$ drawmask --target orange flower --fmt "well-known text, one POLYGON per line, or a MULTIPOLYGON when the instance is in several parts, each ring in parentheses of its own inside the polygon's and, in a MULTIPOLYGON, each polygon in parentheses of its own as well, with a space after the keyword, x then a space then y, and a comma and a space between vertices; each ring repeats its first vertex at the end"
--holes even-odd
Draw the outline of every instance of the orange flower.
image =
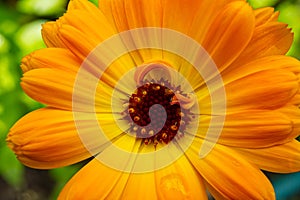
POLYGON ((27 94, 48 107, 31 112, 18 121, 11 129, 7 139, 8 144, 22 163, 33 168, 48 169, 69 165, 93 156, 95 157, 70 180, 61 192, 59 199, 207 199, 206 187, 216 199, 275 199, 272 185, 260 170, 283 173, 300 171, 300 144, 295 138, 299 136, 300 124, 299 61, 285 55, 293 40, 293 35, 284 23, 277 22, 278 13, 271 8, 253 10, 244 0, 201 0, 197 1, 177 0, 99 0, 99 9, 86 0, 73 0, 69 4, 67 13, 55 22, 48 22, 43 25, 42 34, 48 48, 38 50, 22 59, 21 67, 24 72, 21 85, 27 94))

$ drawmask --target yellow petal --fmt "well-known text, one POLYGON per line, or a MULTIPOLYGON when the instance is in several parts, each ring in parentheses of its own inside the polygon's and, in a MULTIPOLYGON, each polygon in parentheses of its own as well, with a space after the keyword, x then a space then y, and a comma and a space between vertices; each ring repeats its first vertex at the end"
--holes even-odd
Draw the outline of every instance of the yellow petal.
POLYGON ((248 44, 251 39, 253 33, 255 22, 252 8, 246 3, 242 1, 236 1, 225 6, 215 19, 206 35, 206 37, 203 42, 203 46, 212 57, 212 58, 221 71, 234 61, 244 49, 248 44))
POLYGON ((292 140, 292 141, 287 143, 266 148, 252 149, 247 149, 245 148, 235 149, 239 152, 244 156, 251 162, 255 164, 262 169, 272 172, 281 173, 287 173, 298 172, 300 169, 300 142, 296 140, 292 140))
POLYGON ((59 69, 63 71, 70 71, 74 73, 75 71, 75 74, 80 66, 80 62, 78 60, 71 52, 66 49, 58 48, 44 48, 46 49, 41 49, 34 52, 23 58, 22 61, 21 66, 23 73, 33 69, 44 68, 50 68, 59 69))
POLYGON ((11 129, 7 139, 8 145, 16 154, 19 160, 29 167, 44 169, 55 168, 64 166, 79 162, 91 156, 91 155, 83 145, 77 132, 73 119, 73 113, 67 111, 57 110, 49 108, 45 108, 31 112, 26 115, 17 122, 11 129))
POLYGON ((273 188, 271 184, 265 176, 260 170, 249 163, 240 155, 238 153, 231 149, 222 145, 216 144, 213 149, 206 157, 200 158, 198 154, 199 148, 202 145, 198 143, 197 144, 193 143, 193 147, 186 152, 187 156, 199 173, 212 188, 217 192, 219 197, 222 197, 222 199, 275 199, 275 196, 273 188))

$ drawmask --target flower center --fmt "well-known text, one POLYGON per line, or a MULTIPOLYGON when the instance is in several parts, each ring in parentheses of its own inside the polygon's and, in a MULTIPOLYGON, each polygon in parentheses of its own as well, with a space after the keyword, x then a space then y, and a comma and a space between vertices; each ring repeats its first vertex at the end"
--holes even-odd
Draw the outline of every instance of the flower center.
POLYGON ((167 143, 173 139, 177 133, 180 125, 181 118, 182 114, 180 106, 173 91, 166 87, 160 84, 148 82, 142 86, 137 89, 136 93, 132 94, 129 100, 128 112, 129 112, 131 118, 140 128, 133 126, 133 128, 136 132, 137 137, 149 139, 145 140, 145 144, 149 144, 149 140, 154 142, 162 142, 167 143), (154 104, 159 104, 162 106, 153 108, 151 118, 151 120, 149 114, 149 110, 154 104), (167 114, 165 121, 164 119, 164 112, 163 108, 167 114), (151 123, 151 127, 146 126, 151 123))
POLYGON ((166 65, 151 64, 140 68, 135 75, 136 82, 139 87, 133 92, 129 98, 129 102, 124 102, 124 105, 128 105, 127 109, 123 112, 123 119, 129 122, 130 125, 129 132, 134 134, 138 138, 142 138, 146 145, 153 143, 155 149, 158 143, 163 143, 167 144, 174 139, 174 137, 178 138, 182 137, 186 126, 187 126, 194 117, 189 109, 194 105, 195 100, 188 95, 181 91, 181 87, 172 85, 169 81, 161 77, 159 80, 149 80, 144 76, 153 69, 158 69, 160 68, 166 70, 166 65))

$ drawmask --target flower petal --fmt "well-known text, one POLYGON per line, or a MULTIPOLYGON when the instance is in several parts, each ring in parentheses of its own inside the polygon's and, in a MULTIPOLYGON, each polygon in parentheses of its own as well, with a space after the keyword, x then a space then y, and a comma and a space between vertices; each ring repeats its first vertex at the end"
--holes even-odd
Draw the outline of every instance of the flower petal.
POLYGON ((251 39, 254 29, 255 22, 253 12, 251 7, 246 3, 242 1, 237 1, 228 4, 218 15, 215 19, 206 35, 206 37, 203 42, 203 46, 212 57, 212 58, 221 71, 234 61, 244 49, 248 44, 251 39))
POLYGON ((273 23, 268 23, 260 26, 255 29, 253 36, 250 42, 243 52, 231 66, 233 69, 237 65, 245 64, 259 58, 274 55, 283 55, 287 53, 291 46, 293 41, 293 34, 290 28, 287 28, 286 24, 278 22, 271 22, 273 23))
POLYGON ((93 6, 95 8, 92 13, 87 11, 76 9, 77 10, 72 10, 68 12, 62 17, 61 16, 60 20, 63 25, 69 25, 73 27, 81 32, 86 36, 85 40, 89 41, 95 45, 96 45, 115 34, 115 32, 112 27, 108 22, 106 18, 103 14, 97 7, 93 6))
MULTIPOLYGON (((86 0, 73 0, 69 2, 67 13, 64 15, 71 15, 68 13, 74 13, 74 12, 78 14, 80 11, 80 14, 76 16, 71 14, 75 19, 75 20, 79 20, 75 24, 79 24, 83 28, 89 27, 88 25, 95 22, 99 22, 99 17, 102 22, 102 27, 103 27, 103 24, 107 21, 103 15, 95 5, 90 2, 86 0), (86 13, 89 13, 88 18, 86 18, 86 13), (83 19, 84 23, 80 23, 83 19)), ((66 48, 65 44, 64 43, 59 35, 59 29, 61 28, 62 24, 66 24, 65 16, 59 18, 56 22, 48 22, 44 24, 42 30, 42 34, 44 41, 48 47, 57 47, 66 48)), ((112 29, 109 29, 106 25, 106 27, 97 29, 98 31, 107 32, 112 29)), ((99 23, 95 23, 95 24, 100 25, 99 23)), ((93 38, 94 37, 99 34, 94 35, 93 38)), ((88 31, 92 29, 88 29, 87 29, 88 31)), ((91 33, 95 33, 94 31, 91 33)))
POLYGON ((156 189, 159 199, 195 199, 193 198, 202 199, 207 199, 206 189, 202 181, 202 179, 185 156, 182 156, 172 164, 162 169, 155 172, 156 185, 156 189))
POLYGON ((11 129, 7 139, 8 145, 16 154, 19 160, 26 165, 34 168, 47 169, 60 167, 72 164, 83 160, 91 156, 82 143, 78 134, 75 126, 72 112, 65 111, 48 108, 44 108, 32 112, 26 115, 17 122, 11 129))
POLYGON ((24 57, 22 60, 21 66, 23 73, 33 69, 44 68, 50 68, 59 69, 63 71, 70 71, 74 73, 75 72, 76 73, 80 65, 79 61, 71 52, 66 49, 58 48, 44 48, 46 49, 41 49, 34 52, 24 57))
POLYGON ((274 8, 270 7, 265 7, 263 8, 259 8, 254 10, 255 19, 256 27, 263 25, 267 23, 277 21, 279 14, 279 12, 274 12, 274 8))
POLYGON ((73 176, 71 180, 65 185, 58 198, 59 200, 70 199, 87 199, 87 195, 89 199, 103 199, 107 198, 112 199, 120 199, 128 178, 129 174, 124 173, 120 171, 113 169, 101 163, 98 159, 95 158, 85 166, 77 173, 73 176))
POLYGON ((46 23, 42 25, 42 29, 41 34, 42 32, 42 37, 47 47, 54 47, 63 48, 67 48, 58 35, 58 30, 61 25, 61 24, 59 21, 55 22, 49 21, 51 22, 46 22, 46 23))
POLYGON ((297 76, 293 73, 286 70, 280 69, 275 69, 271 70, 267 70, 255 73, 237 80, 225 85, 226 92, 227 96, 227 105, 230 109, 253 108, 278 108, 290 101, 293 96, 297 93, 299 89, 299 85, 297 76))
MULTIPOLYGON (((36 100, 40 102, 56 108, 71 110, 72 108, 72 100, 73 86, 75 79, 76 74, 65 71, 55 69, 45 68, 35 69, 27 72, 23 74, 21 85, 24 91, 31 97, 36 100)), ((83 94, 82 98, 85 98, 83 94)))
MULTIPOLYGON (((109 73, 111 77, 107 76, 103 80, 109 84, 113 86, 117 80, 132 68, 136 66, 135 60, 129 53, 122 40, 119 36, 115 35, 111 32, 109 27, 105 26, 101 21, 101 16, 99 16, 99 22, 96 23, 91 22, 86 24, 85 26, 78 26, 78 21, 75 20, 80 16, 84 16, 88 13, 79 12, 76 14, 74 10, 67 15, 63 19, 70 22, 63 24, 59 30, 59 35, 62 40, 74 55, 76 55, 82 62, 83 69, 88 71, 95 76, 99 78, 99 76, 105 74, 109 73), (95 33, 95 24, 98 26, 101 31, 96 31, 98 33, 95 33)), ((80 24, 85 22, 83 20, 80 24)), ((85 17, 88 19, 90 17, 85 17)))
POLYGON ((200 130, 198 134, 201 138, 207 137, 205 138, 209 140, 215 136, 206 136, 204 132, 201 130, 207 130, 208 127, 213 130, 216 129, 217 132, 222 126, 222 132, 217 142, 229 146, 241 147, 250 148, 259 148, 271 146, 284 143, 294 138, 296 136, 292 134, 294 127, 294 125, 291 119, 287 116, 278 111, 258 110, 246 110, 228 114, 227 113, 224 125, 221 120, 217 120, 219 116, 205 117, 203 116, 200 120, 200 130), (209 124, 211 118, 217 118, 213 120, 216 122, 220 121, 220 123, 209 124))
POLYGON ((96 18, 98 17, 96 13, 100 12, 99 11, 97 7, 91 2, 87 0, 71 0, 68 5, 67 11, 80 10, 88 12, 92 14, 94 14, 94 18, 96 18))
POLYGON ((85 74, 85 76, 76 77, 77 74, 72 72, 64 71, 58 69, 44 68, 40 68, 29 71, 25 73, 22 79, 21 85, 24 91, 32 98, 44 104, 57 108, 66 110, 90 112, 111 112, 111 100, 109 95, 111 94, 111 90, 112 89, 108 90, 108 86, 104 84, 100 84, 98 78, 93 76, 89 74, 85 74))
POLYGON ((222 77, 225 85, 236 80, 237 80, 255 73, 267 70, 279 70, 277 69, 286 70, 296 74, 300 73, 300 64, 299 60, 295 59, 295 58, 282 55, 272 55, 274 56, 269 56, 260 58, 252 61, 246 64, 236 65, 235 67, 231 67, 227 68, 223 73, 222 71, 222 77))
POLYGON ((276 110, 278 111, 289 117, 290 120, 293 125, 293 129, 289 137, 289 139, 293 139, 299 136, 300 134, 300 111, 299 104, 295 105, 291 104, 286 105, 276 110))
MULTIPOLYGON (((74 199, 75 197, 80 199, 84 198, 88 193, 90 199, 120 199, 124 194, 124 188, 128 183, 128 179, 131 174, 122 171, 131 167, 131 164, 128 168, 128 162, 130 165, 133 156, 131 156, 129 152, 137 152, 140 146, 140 142, 135 140, 133 137, 125 134, 111 141, 111 143, 107 144, 103 151, 99 154, 89 163, 83 168, 66 184, 59 197, 59 199, 74 199), (120 156, 115 154, 115 147, 119 147, 116 149, 121 149, 128 153, 128 156, 120 158, 120 156), (82 183, 86 183, 83 186, 82 183)), ((136 193, 130 193, 130 197, 137 194, 136 193)), ((143 187, 148 187, 148 185, 139 185, 143 187)))
POLYGON ((296 172, 300 171, 300 142, 296 140, 287 143, 266 148, 253 149, 249 149, 245 148, 235 149, 239 152, 244 156, 251 162, 255 164, 260 168, 271 172, 282 173, 289 173, 296 172))
POLYGON ((201 146, 198 140, 198 143, 192 144, 192 149, 189 149, 186 154, 190 161, 205 180, 218 194, 223 199, 275 199, 275 194, 273 188, 271 184, 261 171, 249 163, 240 155, 236 152, 229 148, 222 145, 216 144, 213 149, 206 157, 202 158, 199 157, 198 152, 201 146))
MULTIPOLYGON (((178 18, 174 24, 174 20, 172 20, 173 14, 169 18, 167 13, 165 14, 169 21, 169 26, 181 27, 180 31, 184 33, 188 30, 188 35, 194 39, 200 44, 202 44, 204 39, 208 32, 211 25, 221 10, 223 10, 226 5, 232 2, 238 1, 240 0, 203 0, 199 1, 193 1, 194 5, 189 2, 185 4, 194 7, 190 9, 185 12, 192 12, 188 14, 188 16, 182 16, 177 13, 182 13, 181 8, 181 1, 178 1, 179 3, 177 12, 170 12, 175 14, 178 18), (193 12, 194 9, 198 9, 193 12), (179 25, 177 22, 180 21, 179 25), (185 19, 189 17, 188 20, 185 19), (192 22, 191 26, 189 24, 192 22)), ((165 11, 168 12, 171 9, 165 11)))

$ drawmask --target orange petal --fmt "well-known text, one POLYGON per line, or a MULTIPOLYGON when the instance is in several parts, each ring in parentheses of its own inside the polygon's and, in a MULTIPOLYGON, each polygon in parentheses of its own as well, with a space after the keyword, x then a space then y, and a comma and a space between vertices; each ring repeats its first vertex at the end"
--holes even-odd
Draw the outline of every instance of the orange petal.
MULTIPOLYGON (((106 25, 107 20, 106 19, 96 6, 90 2, 86 0, 73 0, 69 2, 67 13, 64 15, 69 15, 69 13, 77 13, 77 16, 73 15, 77 23, 73 23, 78 26, 78 24, 83 28, 87 28, 86 24, 94 23, 94 25, 98 26, 103 25, 98 30, 98 32, 112 30, 107 27, 103 28, 104 24, 106 25), (88 13, 88 17, 86 17, 86 13, 88 13), (80 23, 83 19, 84 23, 80 23), (99 21, 103 23, 98 23, 99 21)), ((61 16, 56 22, 48 22, 43 25, 42 34, 44 41, 48 47, 60 47, 64 48, 66 47, 64 43, 61 39, 58 31, 61 26, 66 23, 65 16, 61 16)), ((93 30, 97 30, 94 26, 93 30)), ((97 34, 98 36, 97 31, 95 37, 97 34)), ((87 29, 88 31, 91 29, 87 29)), ((92 32, 93 34, 96 32, 92 32)))
POLYGON ((282 55, 275 55, 273 56, 263 57, 252 61, 246 64, 236 65, 235 67, 231 67, 227 68, 223 73, 222 71, 222 77, 225 84, 227 84, 236 80, 241 79, 252 74, 266 70, 276 70, 280 69, 289 71, 296 74, 300 73, 300 61, 294 58, 282 55))
POLYGON ((290 104, 280 108, 276 110, 278 111, 289 117, 290 120, 293 125, 293 128, 291 133, 290 134, 289 138, 290 140, 295 138, 299 136, 300 134, 300 113, 299 104, 295 105, 292 104, 292 102, 289 102, 290 104))
MULTIPOLYGON (((140 141, 137 141, 132 137, 128 135, 123 135, 112 141, 113 145, 108 144, 109 146, 103 150, 100 154, 83 168, 66 184, 59 197, 59 199, 84 199, 88 193, 89 199, 121 199, 121 195, 122 197, 126 191, 124 191, 127 185, 136 190, 137 185, 131 186, 133 185, 127 183, 129 182, 130 173, 123 172, 123 169, 127 171, 128 167, 130 170, 133 163, 134 166, 134 157, 128 152, 137 152, 140 146, 140 141), (120 158, 120 156, 115 154, 114 155, 116 147, 123 150, 129 153, 124 157, 120 158), (86 183, 83 186, 82 183, 86 183)), ((130 196, 136 195, 136 191, 130 193, 130 196)), ((148 187, 148 185, 138 185, 144 187, 148 187)), ((150 181, 144 181, 149 184, 151 182, 151 178, 150 181)), ((150 176, 145 176, 146 178, 150 176)))
POLYGON ((270 7, 266 7, 262 8, 256 9, 254 11, 256 27, 263 25, 267 23, 277 21, 279 14, 279 12, 274 12, 274 8, 270 7))
MULTIPOLYGON (((80 10, 88 12, 92 14, 94 14, 100 11, 98 9, 93 3, 89 2, 91 1, 85 0, 71 0, 68 5, 67 10, 67 12, 75 10, 80 10)), ((98 15, 94 15, 95 19, 97 16, 98 15)))
POLYGON ((42 32, 42 37, 47 47, 52 47, 67 48, 58 35, 58 30, 61 25, 61 24, 58 19, 56 22, 52 22, 52 21, 46 23, 42 25, 42 29, 41 34, 42 32))
POLYGON ((75 72, 76 73, 80 65, 80 63, 78 60, 69 50, 60 48, 44 48, 46 49, 41 49, 34 52, 23 58, 22 61, 21 66, 23 73, 33 69, 44 68, 49 68, 58 69, 64 71, 70 71, 74 73, 75 72))
POLYGON ((255 30, 252 39, 248 45, 242 53, 232 65, 231 67, 234 68, 235 66, 245 64, 259 58, 274 55, 283 55, 287 53, 291 46, 293 41, 293 34, 290 28, 287 28, 287 24, 276 22, 271 22, 273 23, 268 23, 258 27, 255 30))
MULTIPOLYGON (((211 25, 216 17, 224 7, 228 4, 238 0, 203 0, 199 1, 194 1, 195 5, 189 2, 184 5, 188 7, 191 6, 193 7, 185 12, 191 12, 182 16, 181 15, 182 12, 181 9, 182 6, 177 6, 178 12, 171 12, 171 16, 169 18, 169 25, 172 27, 181 27, 178 29, 184 33, 188 30, 188 35, 194 39, 200 44, 202 44, 205 37, 211 25), (178 19, 176 20, 172 20, 173 15, 177 15, 178 19), (189 21, 184 19, 188 18, 189 21), (178 24, 177 22, 181 22, 178 24)), ((166 13, 166 17, 168 17, 168 13, 166 13)), ((165 11, 168 12, 168 9, 165 11)))
POLYGON ((54 69, 44 68, 40 68, 42 69, 37 69, 26 72, 22 78, 21 86, 26 93, 31 97, 36 100, 40 102, 56 108, 72 110, 72 100, 73 86, 75 79, 76 74, 60 70, 54 69))
POLYGON ((93 75, 89 75, 84 83, 83 80, 80 85, 76 83, 76 89, 74 86, 76 74, 69 71, 63 71, 58 69, 44 68, 40 68, 29 71, 25 73, 22 79, 21 85, 23 89, 29 96, 38 101, 49 106, 66 110, 86 111, 87 112, 95 111, 94 108, 102 104, 102 100, 97 92, 90 87, 92 86, 97 86, 98 80, 93 75), (75 101, 76 105, 73 104, 75 101))
MULTIPOLYGON (((137 28, 152 27, 161 27, 163 23, 163 4, 161 0, 143 1, 125 0, 124 5, 125 3, 125 10, 128 27, 128 30, 137 28)), ((149 35, 146 30, 140 38, 132 38, 132 43, 136 46, 141 46, 139 45, 142 41, 142 44, 153 44, 157 45, 162 46, 161 35, 160 33, 154 34, 149 37, 149 35)), ((154 60, 160 60, 163 58, 162 51, 158 49, 159 50, 149 49, 144 49, 138 51, 140 55, 143 62, 148 62, 154 60)))
POLYGON ((73 53, 81 60, 83 61, 92 50, 99 44, 97 40, 91 40, 86 38, 85 34, 80 31, 74 27, 69 25, 62 25, 62 26, 59 30, 59 35, 61 39, 65 44, 68 49, 73 53))
MULTIPOLYGON (((86 70, 98 77, 104 72, 106 67, 111 67, 115 72, 110 75, 115 79, 115 81, 127 72, 133 67, 136 66, 134 61, 130 55, 128 54, 128 50, 125 46, 120 37, 114 36, 112 40, 107 40, 114 34, 110 31, 112 30, 106 26, 99 23, 94 23, 91 21, 85 25, 79 27, 77 18, 87 16, 82 12, 74 13, 74 11, 66 15, 64 19, 71 21, 67 24, 62 25, 59 31, 59 35, 63 41, 70 50, 75 55, 82 60, 86 70), (115 78, 117 73, 118 78, 115 78), (102 31, 98 31, 99 28, 102 31), (123 56, 122 54, 127 54, 123 56)), ((85 19, 87 20, 91 17, 87 17, 85 19)), ((83 20, 80 24, 85 22, 83 20)), ((102 18, 99 16, 99 20, 102 18)), ((111 82, 110 80, 105 82, 111 82)), ((108 73, 107 71, 104 73, 108 73)))
POLYGON ((281 173, 289 173, 296 172, 300 171, 300 142, 296 140, 287 143, 266 148, 255 149, 251 149, 241 148, 236 150, 246 157, 249 161, 255 164, 262 169, 272 172, 281 173))
POLYGON ((286 70, 278 69, 271 70, 267 70, 255 73, 237 80, 230 83, 225 86, 227 98, 227 105, 230 109, 251 108, 276 108, 280 107, 290 101, 292 97, 296 94, 299 88, 298 79, 295 74, 286 70))
MULTIPOLYGON (((162 8, 162 4, 161 0, 143 1, 139 1, 127 0, 117 1, 105 0, 99 2, 100 9, 103 10, 117 30, 120 32, 138 28, 151 27, 161 27, 162 23, 163 16, 162 8)), ((153 60, 162 60, 162 50, 146 49, 141 49, 137 52, 133 52, 131 53, 134 60, 137 65, 153 60)), ((138 47, 141 42, 148 44, 161 44, 160 34, 153 34, 150 38, 146 30, 144 35, 139 38, 135 37, 130 38, 130 44, 138 47)))
POLYGON ((129 174, 124 173, 120 171, 115 170, 103 164, 97 159, 93 159, 76 174, 72 178, 64 187, 60 194, 58 198, 59 200, 70 199, 86 199, 87 197, 90 199, 120 199, 127 181, 129 174))
POLYGON ((203 42, 203 46, 212 57, 212 58, 221 71, 234 61, 244 49, 248 44, 251 39, 254 29, 255 22, 252 8, 246 3, 242 1, 238 1, 230 3, 226 6, 222 10, 215 19, 206 35, 206 37, 203 42))
POLYGON ((275 199, 275 194, 273 188, 271 184, 262 172, 249 163, 239 154, 235 151, 229 148, 222 145, 216 144, 213 149, 206 157, 202 158, 199 157, 198 152, 201 145, 200 143, 194 143, 192 149, 189 149, 186 153, 187 156, 199 173, 212 188, 218 193, 217 197, 222 197, 222 199, 275 199))
MULTIPOLYGON (((292 133, 295 126, 289 117, 278 111, 264 110, 247 110, 234 113, 227 114, 221 134, 217 142, 229 146, 241 147, 250 148, 259 148, 271 146, 284 143, 288 141, 293 138, 292 133)), ((209 126, 210 129, 220 129, 222 123, 216 124, 210 124, 201 119, 200 126, 201 127, 209 126)), ((210 138, 208 135, 207 137, 208 141, 210 138)), ((213 121, 219 121, 218 119, 213 121)))
POLYGON ((123 188, 123 191, 122 198, 119 199, 136 199, 153 200, 158 199, 156 185, 157 184, 153 173, 145 173, 137 174, 133 173, 132 175, 131 173, 125 188, 123 188))
POLYGON ((95 43, 96 45, 115 34, 114 30, 113 30, 111 25, 108 22, 105 16, 94 6, 95 7, 95 11, 91 13, 86 11, 78 10, 73 10, 69 12, 68 12, 60 19, 63 23, 65 25, 69 25, 75 28, 81 32, 85 34, 86 38, 84 39, 90 41, 91 43, 95 43))
POLYGON ((26 115, 17 122, 11 129, 8 135, 7 140, 9 147, 14 151, 21 162, 30 167, 44 169, 56 168, 76 163, 81 161, 91 156, 91 155, 83 145, 77 132, 73 119, 73 113, 67 111, 57 110, 49 108, 44 108, 32 112, 26 115))

